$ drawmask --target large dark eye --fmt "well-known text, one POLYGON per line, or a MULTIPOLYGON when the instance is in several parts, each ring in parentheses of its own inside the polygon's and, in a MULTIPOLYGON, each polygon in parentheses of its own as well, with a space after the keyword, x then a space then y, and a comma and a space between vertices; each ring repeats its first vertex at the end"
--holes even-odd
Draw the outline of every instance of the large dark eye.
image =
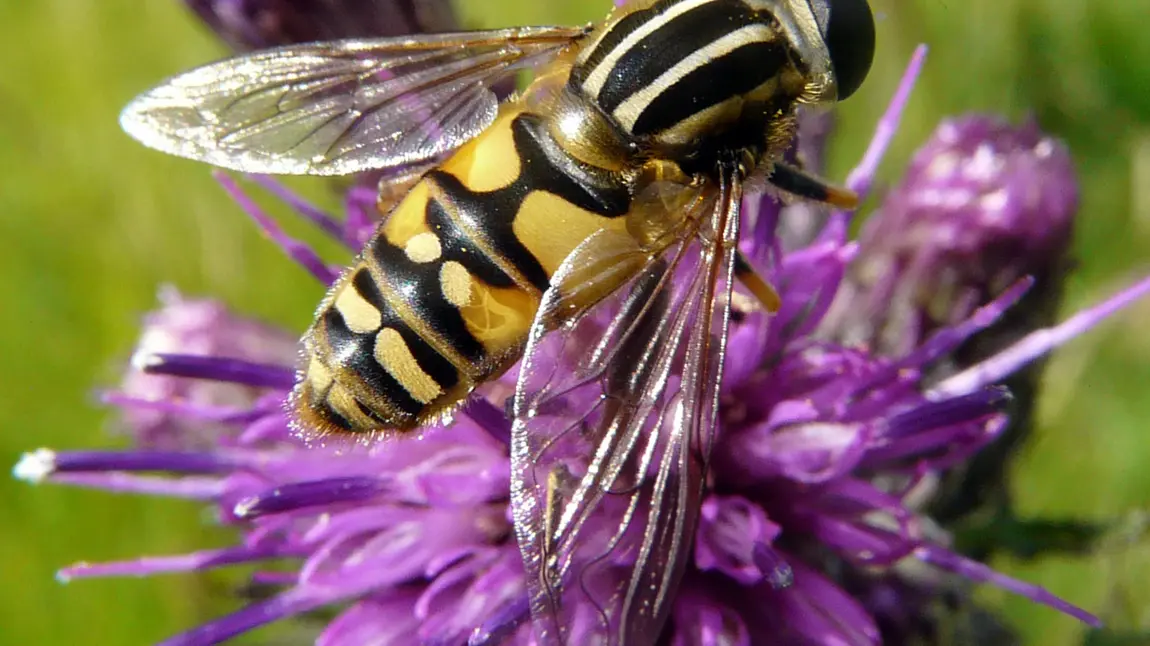
POLYGON ((829 53, 834 74, 836 78, 839 100, 845 99, 854 93, 866 78, 873 60, 875 41, 875 27, 873 17, 867 0, 812 0, 829 53))

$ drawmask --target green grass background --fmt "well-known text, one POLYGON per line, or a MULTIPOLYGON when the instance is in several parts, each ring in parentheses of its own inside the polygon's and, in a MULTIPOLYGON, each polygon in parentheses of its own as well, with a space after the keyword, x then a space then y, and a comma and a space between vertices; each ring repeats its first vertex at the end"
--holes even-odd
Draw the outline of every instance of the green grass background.
MULTIPOLYGON (((139 316, 153 306, 157 285, 171 282, 190 294, 215 295, 241 311, 302 329, 321 288, 262 239, 209 178, 207 168, 146 150, 118 132, 117 111, 135 94, 170 74, 221 55, 224 49, 174 0, 0 0, 0 461, 12 465, 23 451, 41 447, 112 447, 123 442, 108 431, 108 415, 92 404, 92 388, 113 383, 136 338, 139 316)), ((1074 250, 1081 264, 1070 281, 1064 311, 1074 311, 1150 270, 1150 7, 1146 0, 871 0, 879 19, 876 68, 861 92, 844 105, 830 176, 841 179, 859 154, 914 45, 930 43, 932 54, 883 174, 889 180, 942 116, 968 110, 1037 115, 1043 126, 1069 141, 1083 179, 1085 197, 1074 250)), ((52 578, 56 568, 73 562, 178 552, 205 547, 220 538, 198 505, 0 480, 0 644, 140 644, 154 641, 229 608, 214 582, 200 577, 86 581, 61 586, 52 578)), ((1150 506, 1150 303, 1144 303, 1058 353, 1047 373, 1038 432, 1015 469, 1016 494, 1024 511, 1106 518, 1150 506)), ((996 564, 1104 615, 1116 629, 1150 628, 1150 549, 1135 526, 1128 537, 1092 557, 996 564)), ((589 20, 603 14, 607 1, 462 0, 469 24, 488 26, 589 20)), ((996 592, 983 593, 1019 624, 1030 644, 1080 644, 1079 625, 1049 610, 996 592)))

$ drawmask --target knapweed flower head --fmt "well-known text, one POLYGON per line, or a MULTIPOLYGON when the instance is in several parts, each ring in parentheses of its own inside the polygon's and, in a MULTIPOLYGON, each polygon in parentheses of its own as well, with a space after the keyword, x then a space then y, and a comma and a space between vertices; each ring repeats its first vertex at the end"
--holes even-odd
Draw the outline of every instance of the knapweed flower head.
MULTIPOLYGON (((947 535, 919 510, 922 485, 992 443, 1004 427, 1009 394, 995 383, 1150 290, 1149 279, 1054 327, 1035 331, 1004 350, 941 380, 926 381, 930 367, 1000 319, 1033 283, 1022 275, 989 300, 940 325, 900 353, 887 354, 817 334, 866 242, 848 240, 850 214, 833 213, 809 244, 786 250, 775 233, 786 213, 770 198, 748 200, 742 248, 779 289, 783 304, 774 316, 736 302, 726 358, 719 434, 688 568, 663 636, 648 636, 674 645, 896 643, 906 610, 961 586, 962 581, 989 582, 1093 624, 1096 618, 1042 589, 1004 576, 949 549, 947 535)), ((294 362, 249 354, 245 348, 218 346, 220 354, 143 344, 128 384, 141 372, 172 383, 163 389, 108 396, 126 411, 162 410, 189 438, 152 449, 154 431, 141 429, 145 447, 120 452, 31 452, 15 469, 22 478, 202 500, 239 536, 234 546, 188 554, 79 565, 61 570, 61 579, 200 570, 243 564, 267 567, 253 576, 266 595, 229 614, 170 639, 165 644, 213 644, 265 624, 329 607, 337 612, 317 641, 322 645, 535 643, 528 616, 527 586, 509 510, 510 468, 506 398, 515 386, 509 377, 489 385, 463 407, 450 425, 429 427, 417 439, 356 446, 310 446, 292 433, 283 402, 296 379, 294 362), (172 398, 201 382, 230 385, 246 395, 231 399, 172 398)), ((339 223, 262 177, 256 181, 353 249, 373 227, 374 192, 355 187, 347 196, 347 218, 339 223)), ((868 190, 923 58, 920 50, 862 163, 847 182, 860 193, 868 190)), ((225 175, 220 181, 273 240, 326 284, 336 272, 305 245, 289 238, 225 175)), ((169 299, 161 313, 147 320, 144 338, 184 338, 189 330, 169 299)), ((257 324, 230 315, 221 319, 201 318, 201 334, 225 338, 257 324)), ((1034 177, 1009 180, 1036 193, 1067 190, 1034 177)), ((573 616, 595 618, 591 607, 573 616)))

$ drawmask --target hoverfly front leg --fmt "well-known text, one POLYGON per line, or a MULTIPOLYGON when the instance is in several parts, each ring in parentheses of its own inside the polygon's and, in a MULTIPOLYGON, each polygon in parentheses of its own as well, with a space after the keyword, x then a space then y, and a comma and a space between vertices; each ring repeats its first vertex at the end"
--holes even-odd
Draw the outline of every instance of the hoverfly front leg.
MULTIPOLYGON (((859 200, 858 195, 848 189, 831 185, 820 178, 783 162, 775 162, 767 179, 776 188, 786 193, 805 199, 829 205, 839 209, 852 210, 858 207, 859 200)), ((751 294, 765 311, 773 313, 778 310, 780 303, 779 295, 770 283, 764 279, 742 253, 738 251, 735 261, 735 277, 751 294)))
POLYGON ((816 176, 805 172, 793 166, 780 162, 775 162, 771 172, 767 179, 775 187, 787 193, 806 199, 830 205, 838 209, 851 210, 857 208, 859 201, 858 195, 848 189, 831 185, 816 176))

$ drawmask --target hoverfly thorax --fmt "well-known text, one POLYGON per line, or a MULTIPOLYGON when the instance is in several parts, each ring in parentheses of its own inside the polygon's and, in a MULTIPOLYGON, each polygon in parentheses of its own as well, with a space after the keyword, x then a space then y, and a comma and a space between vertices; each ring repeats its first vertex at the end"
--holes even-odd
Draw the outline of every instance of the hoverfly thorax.
POLYGON ((676 160, 703 170, 714 165, 715 157, 745 150, 755 159, 776 157, 792 138, 794 108, 800 104, 826 104, 850 95, 865 77, 873 54, 874 28, 867 0, 663 0, 628 3, 591 35, 591 43, 580 51, 570 72, 567 92, 582 99, 599 114, 561 122, 570 129, 567 139, 614 139, 630 143, 632 153, 639 157, 676 160))

